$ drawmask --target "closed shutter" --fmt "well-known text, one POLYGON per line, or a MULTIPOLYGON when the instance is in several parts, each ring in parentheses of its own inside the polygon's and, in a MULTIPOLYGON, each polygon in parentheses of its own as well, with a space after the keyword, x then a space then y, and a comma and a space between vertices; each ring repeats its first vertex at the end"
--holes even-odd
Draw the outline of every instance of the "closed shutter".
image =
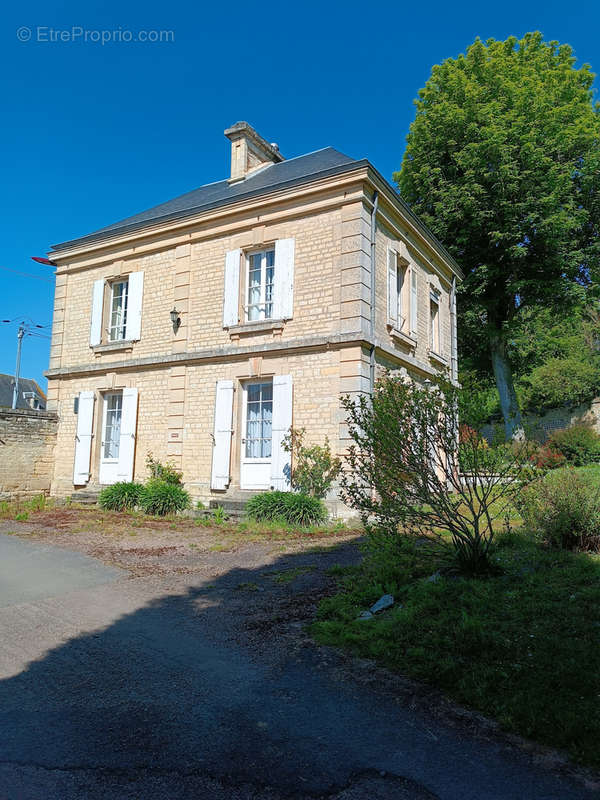
POLYGON ((143 297, 144 275, 144 271, 132 272, 128 277, 128 287, 127 310, 125 339, 129 341, 135 341, 141 338, 142 303, 143 297))
POLYGON ((275 269, 273 319, 291 319, 293 315, 294 266, 295 254, 295 238, 277 240, 275 244, 275 269))
POLYGON ((388 323, 398 328, 398 270, 397 255, 394 250, 388 248, 388 323))
POLYGON ((292 375, 283 375, 273 377, 272 443, 271 478, 272 489, 289 492, 291 479, 291 455, 283 449, 282 441, 292 426, 292 375))
POLYGON ((138 392, 137 388, 125 388, 123 392, 120 437, 119 456, 117 476, 118 481, 131 481, 133 477, 133 473, 135 449, 137 417, 138 397, 138 392))
POLYGON ((93 347, 101 344, 102 338, 102 329, 103 307, 104 291, 105 281, 102 279, 94 281, 92 293, 92 304, 90 330, 90 346, 93 347))
POLYGON ((212 461, 211 489, 225 490, 230 482, 230 462, 232 427, 234 385, 232 380, 221 380, 217 382, 216 393, 214 423, 214 435, 212 461))
POLYGON ((240 271, 241 249, 236 249, 227 252, 225 262, 224 291, 223 322, 223 328, 237 325, 239 321, 239 297, 240 271))
POLYGON ((95 396, 93 391, 84 391, 79 393, 76 436, 75 441, 74 469, 73 480, 73 485, 85 485, 90 479, 90 465, 94 407, 95 396))
POLYGON ((418 293, 417 274, 415 266, 411 267, 411 275, 410 312, 410 325, 411 333, 415 334, 417 333, 418 311, 418 293))

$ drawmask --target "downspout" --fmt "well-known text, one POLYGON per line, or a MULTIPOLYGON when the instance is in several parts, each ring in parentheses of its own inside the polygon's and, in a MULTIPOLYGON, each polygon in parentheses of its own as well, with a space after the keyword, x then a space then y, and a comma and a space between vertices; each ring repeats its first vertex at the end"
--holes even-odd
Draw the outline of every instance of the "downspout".
POLYGON ((458 367, 457 344, 457 316, 456 293, 456 278, 454 275, 452 282, 450 300, 451 324, 451 379, 453 383, 457 383, 458 379, 458 367))
POLYGON ((370 266, 371 275, 370 298, 370 340, 371 344, 370 353, 370 390, 371 396, 374 392, 375 378, 375 324, 376 302, 376 217, 378 206, 378 191, 374 190, 371 216, 370 266))

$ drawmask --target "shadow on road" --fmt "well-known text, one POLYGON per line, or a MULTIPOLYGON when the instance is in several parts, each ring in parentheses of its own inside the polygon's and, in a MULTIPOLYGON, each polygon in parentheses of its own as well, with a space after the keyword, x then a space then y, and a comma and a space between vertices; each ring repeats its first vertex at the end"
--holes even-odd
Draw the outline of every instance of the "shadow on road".
MULTIPOLYGON (((149 596, 148 581, 122 581, 40 603, 21 628, 23 643, 32 635, 32 626, 42 625, 60 641, 66 616, 77 617, 88 631, 57 644, 20 673, 0 682, 0 797, 12 800, 69 800, 73 798, 210 799, 316 797, 430 800, 437 797, 447 800, 563 800, 592 797, 584 788, 539 769, 521 752, 456 731, 370 688, 345 678, 334 655, 314 647, 302 633, 302 625, 313 616, 318 597, 332 588, 325 569, 335 563, 349 563, 357 557, 353 545, 325 553, 283 554, 274 565, 231 569, 215 578, 184 576, 173 591, 149 596)), ((9 647, 19 649, 19 635, 12 635, 9 647)))

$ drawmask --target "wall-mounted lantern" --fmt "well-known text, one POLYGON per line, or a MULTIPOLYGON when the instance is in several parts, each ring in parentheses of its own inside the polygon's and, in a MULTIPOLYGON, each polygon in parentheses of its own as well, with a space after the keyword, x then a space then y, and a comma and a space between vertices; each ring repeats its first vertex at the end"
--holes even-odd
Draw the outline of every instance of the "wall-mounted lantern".
POLYGON ((180 312, 174 307, 170 313, 170 317, 172 324, 173 328, 173 332, 176 334, 181 324, 180 312))

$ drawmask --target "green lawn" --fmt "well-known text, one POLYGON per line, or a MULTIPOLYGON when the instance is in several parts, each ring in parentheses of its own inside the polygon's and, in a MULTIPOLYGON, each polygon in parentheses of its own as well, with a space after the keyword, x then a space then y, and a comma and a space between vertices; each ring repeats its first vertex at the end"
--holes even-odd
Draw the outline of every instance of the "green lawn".
MULTIPOLYGON (((368 554, 361 567, 340 571, 340 593, 321 602, 318 619, 312 630, 321 643, 345 646, 364 657, 374 658, 389 668, 434 685, 459 702, 496 718, 505 728, 547 744, 566 749, 574 759, 599 768, 600 762, 600 556, 545 550, 519 531, 499 536, 495 558, 503 572, 487 580, 443 577, 433 582, 426 579, 436 571, 436 563, 408 543, 387 554, 368 554), (393 609, 365 622, 355 618, 385 592, 393 593, 397 602, 393 609)), ((599 465, 585 470, 594 471, 600 481, 599 465)))

